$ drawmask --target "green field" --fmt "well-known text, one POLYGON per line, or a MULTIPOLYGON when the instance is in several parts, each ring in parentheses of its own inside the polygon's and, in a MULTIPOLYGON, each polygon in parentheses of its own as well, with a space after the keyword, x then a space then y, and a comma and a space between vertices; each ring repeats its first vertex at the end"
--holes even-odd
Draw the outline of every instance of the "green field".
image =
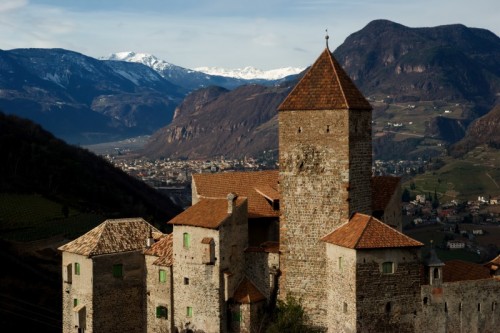
POLYGON ((415 185, 415 189, 411 191, 413 195, 420 194, 429 194, 434 195, 435 190, 441 202, 445 202, 454 199, 463 200, 477 200, 477 196, 496 196, 500 195, 500 155, 497 150, 484 147, 480 147, 467 154, 462 159, 455 159, 448 157, 443 158, 445 165, 437 171, 430 171, 416 176, 411 180, 404 183, 402 187, 410 189, 412 181, 415 185))
POLYGON ((101 223, 105 219, 98 214, 88 213, 83 213, 69 208, 67 218, 64 213, 62 205, 38 195, 14 194, 10 194, 0 193, 0 238, 17 241, 31 241, 43 239, 59 235, 72 239, 86 232, 101 223))

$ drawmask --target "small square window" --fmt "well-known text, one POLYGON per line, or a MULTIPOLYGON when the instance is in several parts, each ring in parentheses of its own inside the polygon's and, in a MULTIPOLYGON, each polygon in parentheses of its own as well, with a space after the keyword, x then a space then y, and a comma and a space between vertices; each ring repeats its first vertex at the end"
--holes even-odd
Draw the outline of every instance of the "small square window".
POLYGON ((74 271, 75 275, 80 275, 80 265, 79 263, 75 263, 74 266, 74 271))
POLYGON ((76 298, 74 299, 73 300, 73 305, 74 307, 78 306, 79 302, 77 298, 76 298))
POLYGON ((159 271, 159 281, 162 283, 166 283, 167 279, 167 275, 165 270, 161 269, 159 271))
POLYGON ((394 263, 392 262, 384 262, 382 265, 382 273, 386 274, 390 274, 394 273, 394 263))
POLYGON ((184 278, 184 285, 189 285, 189 278, 185 277, 184 278))
POLYGON ((123 265, 121 264, 114 264, 113 267, 112 274, 113 272, 113 277, 118 278, 122 278, 123 276, 123 265))
POLYGON ((156 309, 156 318, 163 318, 168 319, 168 314, 167 307, 163 306, 157 306, 156 309))

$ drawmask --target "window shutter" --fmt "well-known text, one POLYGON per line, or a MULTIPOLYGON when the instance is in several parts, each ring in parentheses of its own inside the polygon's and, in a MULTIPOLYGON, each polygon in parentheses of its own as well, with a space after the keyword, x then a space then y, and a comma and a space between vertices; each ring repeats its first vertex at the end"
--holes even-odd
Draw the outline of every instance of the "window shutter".
POLYGON ((166 271, 162 269, 159 272, 159 280, 161 283, 165 283, 167 279, 166 275, 166 271))
POLYGON ((188 233, 184 233, 183 236, 183 244, 184 248, 189 249, 190 247, 190 234, 188 233))
POLYGON ((113 265, 113 277, 118 278, 124 277, 123 276, 123 265, 121 264, 117 264, 113 265))

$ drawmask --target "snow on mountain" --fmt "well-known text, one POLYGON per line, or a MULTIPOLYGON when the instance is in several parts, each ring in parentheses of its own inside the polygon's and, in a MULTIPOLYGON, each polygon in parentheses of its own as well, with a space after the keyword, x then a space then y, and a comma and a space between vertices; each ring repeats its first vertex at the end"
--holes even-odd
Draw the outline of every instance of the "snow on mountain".
POLYGON ((176 66, 165 61, 159 59, 153 55, 142 53, 137 53, 129 51, 125 51, 127 52, 122 52, 114 53, 106 57, 100 57, 99 60, 113 60, 131 62, 141 63, 150 67, 155 70, 160 72, 171 68, 176 66))
MULTIPOLYGON (((267 80, 276 80, 302 72, 305 68, 300 68, 288 67, 264 71, 249 66, 244 68, 232 69, 227 69, 215 67, 200 67, 189 70, 190 69, 183 69, 187 71, 194 71, 210 75, 227 77, 232 78, 248 80, 260 79, 267 80)), ((161 73, 166 73, 172 70, 179 69, 182 67, 174 65, 149 54, 143 53, 137 53, 130 51, 114 53, 106 57, 98 58, 102 60, 114 60, 141 63, 148 66, 161 73)))
POLYGON ((298 74, 304 70, 304 68, 300 68, 288 67, 264 71, 257 69, 253 67, 247 66, 248 67, 233 69, 227 69, 216 67, 202 67, 194 68, 194 70, 205 73, 211 75, 215 75, 249 80, 254 79, 277 80, 286 77, 286 76, 298 74))

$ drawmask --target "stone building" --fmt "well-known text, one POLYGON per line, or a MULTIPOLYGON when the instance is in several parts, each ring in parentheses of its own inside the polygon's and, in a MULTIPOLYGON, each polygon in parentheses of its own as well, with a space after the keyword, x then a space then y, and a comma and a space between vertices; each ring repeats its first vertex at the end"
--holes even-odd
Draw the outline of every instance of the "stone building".
POLYGON ((457 261, 441 262, 434 251, 402 233, 400 178, 372 177, 371 107, 326 47, 279 108, 279 170, 269 171, 192 174, 192 205, 168 223, 174 227, 172 233, 164 235, 140 218, 108 220, 81 237, 61 247, 63 255, 63 332, 130 332, 139 333, 162 332, 263 332, 265 314, 277 300, 290 296, 300 299, 311 325, 329 332, 497 332, 500 321, 498 301, 500 295, 499 258, 482 265, 457 261))

